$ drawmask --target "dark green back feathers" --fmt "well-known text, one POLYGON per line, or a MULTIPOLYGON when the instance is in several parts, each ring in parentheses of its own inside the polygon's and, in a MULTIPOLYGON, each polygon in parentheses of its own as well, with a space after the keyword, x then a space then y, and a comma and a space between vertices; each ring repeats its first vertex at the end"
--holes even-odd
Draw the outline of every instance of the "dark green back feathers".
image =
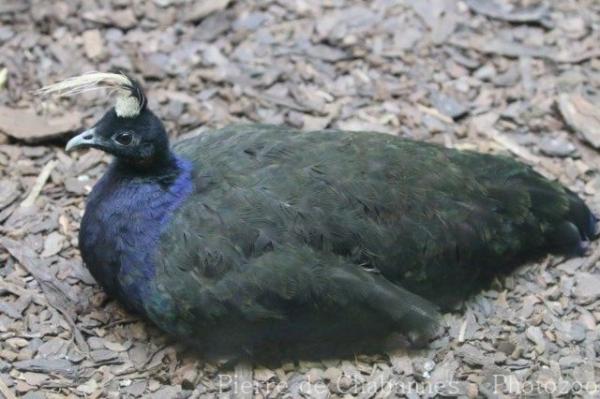
POLYGON ((268 343, 385 335, 392 330, 421 331, 435 325, 437 314, 432 302, 442 308, 466 297, 499 273, 511 270, 516 264, 549 252, 573 252, 580 249, 581 242, 592 235, 593 217, 581 200, 558 184, 541 177, 529 167, 508 158, 452 150, 382 134, 330 131, 305 133, 280 127, 255 125, 230 127, 202 134, 174 145, 176 155, 192 162, 195 191, 176 212, 161 238, 157 279, 161 284, 160 292, 172 305, 170 318, 162 314, 156 322, 169 323, 176 334, 193 339, 208 347, 251 348, 268 343))

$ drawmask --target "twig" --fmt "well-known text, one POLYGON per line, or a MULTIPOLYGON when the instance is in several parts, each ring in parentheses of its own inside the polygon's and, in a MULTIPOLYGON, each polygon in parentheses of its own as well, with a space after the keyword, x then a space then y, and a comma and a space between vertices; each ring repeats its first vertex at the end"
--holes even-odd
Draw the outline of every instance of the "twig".
POLYGON ((557 178, 550 167, 549 167, 544 159, 534 154, 526 148, 520 145, 507 136, 492 128, 486 130, 485 134, 499 145, 531 165, 537 167, 536 171, 538 172, 548 179, 553 180, 557 178))
POLYGON ((33 206, 36 200, 48 179, 51 173, 57 164, 57 160, 52 160, 44 166, 40 174, 37 178, 29 194, 26 198, 20 205, 22 208, 29 207, 33 206))
POLYGON ((103 327, 107 329, 118 325, 122 325, 129 324, 141 321, 141 319, 139 318, 125 318, 127 319, 122 319, 114 321, 111 322, 104 325, 103 327))
MULTIPOLYGON (((297 103, 292 100, 282 98, 262 92, 260 93, 251 88, 248 87, 244 88, 244 94, 245 94, 267 104, 274 104, 300 112, 308 113, 312 111, 318 111, 316 110, 312 110, 297 103)), ((317 113, 320 113, 318 114, 322 115, 322 111, 317 113)))
POLYGON ((457 48, 471 50, 484 54, 489 54, 511 58, 529 57, 549 60, 557 63, 566 64, 580 64, 600 56, 600 50, 596 49, 577 54, 560 54, 553 48, 534 48, 526 46, 513 42, 505 42, 498 40, 490 39, 492 40, 472 41, 452 39, 447 43, 457 48))
POLYGON ((16 397, 4 382, 0 377, 0 392, 4 397, 6 399, 17 399, 16 397))
POLYGON ((157 348, 156 350, 151 353, 144 363, 138 370, 143 370, 147 368, 147 367, 152 361, 157 354, 169 347, 169 343, 165 343, 157 348))
POLYGON ((489 135, 492 139, 505 148, 509 151, 521 158, 533 164, 540 165, 541 161, 540 157, 537 156, 524 147, 519 145, 511 139, 504 135, 496 131, 489 135))
POLYGON ((419 110, 432 116, 448 124, 453 124, 454 120, 446 115, 443 114, 437 110, 433 108, 427 107, 421 104, 416 103, 416 105, 419 110))
POLYGON ((61 313, 65 320, 66 320, 70 327, 76 343, 80 351, 85 355, 89 355, 90 349, 85 339, 76 324, 72 317, 63 309, 50 303, 50 305, 56 309, 60 313, 61 313))
POLYGON ((237 364, 234 369, 234 373, 233 396, 236 399, 253 399, 253 370, 251 364, 245 361, 241 360, 237 364))
POLYGON ((467 326, 467 320, 465 319, 461 326, 459 330, 458 342, 462 343, 463 342, 465 341, 466 330, 467 326))
POLYGON ((600 260, 600 245, 597 245, 596 248, 590 257, 582 264, 581 269, 582 270, 591 270, 596 263, 600 260))

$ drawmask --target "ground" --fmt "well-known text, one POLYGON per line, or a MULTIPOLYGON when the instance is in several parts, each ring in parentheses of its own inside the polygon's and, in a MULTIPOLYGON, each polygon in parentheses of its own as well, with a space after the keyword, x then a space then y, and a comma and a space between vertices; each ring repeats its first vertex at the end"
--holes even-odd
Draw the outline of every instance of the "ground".
MULTIPOLYGON (((600 246, 592 243, 586 257, 567 260, 552 257, 523 267, 444 318, 446 326, 428 348, 367 356, 359 354, 353 359, 252 366, 253 372, 235 376, 224 362, 207 362, 174 344, 153 327, 129 314, 102 292, 82 264, 77 248, 77 233, 87 194, 110 160, 97 151, 64 154, 65 138, 99 118, 112 101, 108 93, 91 93, 72 99, 40 98, 34 91, 43 85, 90 70, 124 70, 139 78, 147 89, 151 108, 162 118, 173 137, 241 121, 286 124, 305 129, 329 127, 378 131, 451 146, 513 155, 580 194, 596 212, 600 211, 599 147, 600 143, 600 6, 597 0, 500 2, 495 0, 379 0, 362 2, 349 0, 209 1, 173 0, 80 0, 44 1, 2 0, 0 10, 0 396, 35 398, 89 397, 222 398, 232 397, 236 382, 253 383, 256 397, 383 398, 393 394, 415 398, 424 396, 509 397, 531 392, 536 398, 565 395, 600 396, 600 246)), ((251 397, 243 388, 237 397, 251 397)))

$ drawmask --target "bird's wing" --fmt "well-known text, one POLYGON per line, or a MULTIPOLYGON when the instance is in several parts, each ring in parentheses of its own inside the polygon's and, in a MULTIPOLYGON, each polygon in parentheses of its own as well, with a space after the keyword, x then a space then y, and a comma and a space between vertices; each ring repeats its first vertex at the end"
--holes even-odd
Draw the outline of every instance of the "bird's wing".
POLYGON ((212 332, 222 330, 224 335, 241 330, 249 339, 260 341, 266 337, 252 335, 268 332, 271 342, 290 338, 296 334, 298 340, 315 340, 338 335, 341 341, 351 337, 357 338, 371 335, 382 336, 393 330, 408 333, 428 334, 434 331, 438 320, 438 314, 434 306, 427 301, 390 282, 382 275, 370 272, 338 255, 315 250, 307 245, 276 245, 273 249, 230 268, 227 272, 213 278, 193 272, 177 269, 174 264, 166 264, 164 269, 159 268, 157 278, 162 285, 169 288, 165 295, 170 295, 180 317, 185 317, 187 323, 212 332))
POLYGON ((175 229, 211 235, 216 231, 224 240, 210 244, 210 248, 225 248, 223 241, 238 245, 241 255, 231 264, 243 264, 242 260, 262 255, 278 243, 309 246, 315 250, 335 253, 353 264, 360 264, 380 272, 388 279, 441 304, 465 296, 495 274, 546 251, 553 245, 575 246, 591 215, 583 202, 557 184, 546 180, 526 166, 511 159, 468 152, 460 152, 429 144, 403 140, 388 135, 329 131, 306 133, 266 126, 251 126, 225 129, 207 134, 199 139, 182 143, 178 150, 196 163, 198 193, 178 216, 181 226, 175 229))

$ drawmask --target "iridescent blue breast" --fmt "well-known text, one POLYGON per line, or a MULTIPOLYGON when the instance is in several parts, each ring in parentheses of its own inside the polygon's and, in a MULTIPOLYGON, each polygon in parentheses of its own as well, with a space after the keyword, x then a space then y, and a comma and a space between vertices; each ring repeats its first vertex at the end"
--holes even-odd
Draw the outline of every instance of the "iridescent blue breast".
POLYGON ((163 179, 146 179, 142 177, 128 178, 116 172, 117 165, 113 164, 95 186, 90 196, 82 222, 79 236, 81 253, 84 261, 92 274, 109 294, 116 297, 133 310, 142 313, 146 313, 146 304, 156 300, 156 290, 153 279, 155 275, 157 262, 155 257, 158 249, 160 236, 172 216, 193 190, 191 165, 187 161, 176 159, 177 170, 163 179))

